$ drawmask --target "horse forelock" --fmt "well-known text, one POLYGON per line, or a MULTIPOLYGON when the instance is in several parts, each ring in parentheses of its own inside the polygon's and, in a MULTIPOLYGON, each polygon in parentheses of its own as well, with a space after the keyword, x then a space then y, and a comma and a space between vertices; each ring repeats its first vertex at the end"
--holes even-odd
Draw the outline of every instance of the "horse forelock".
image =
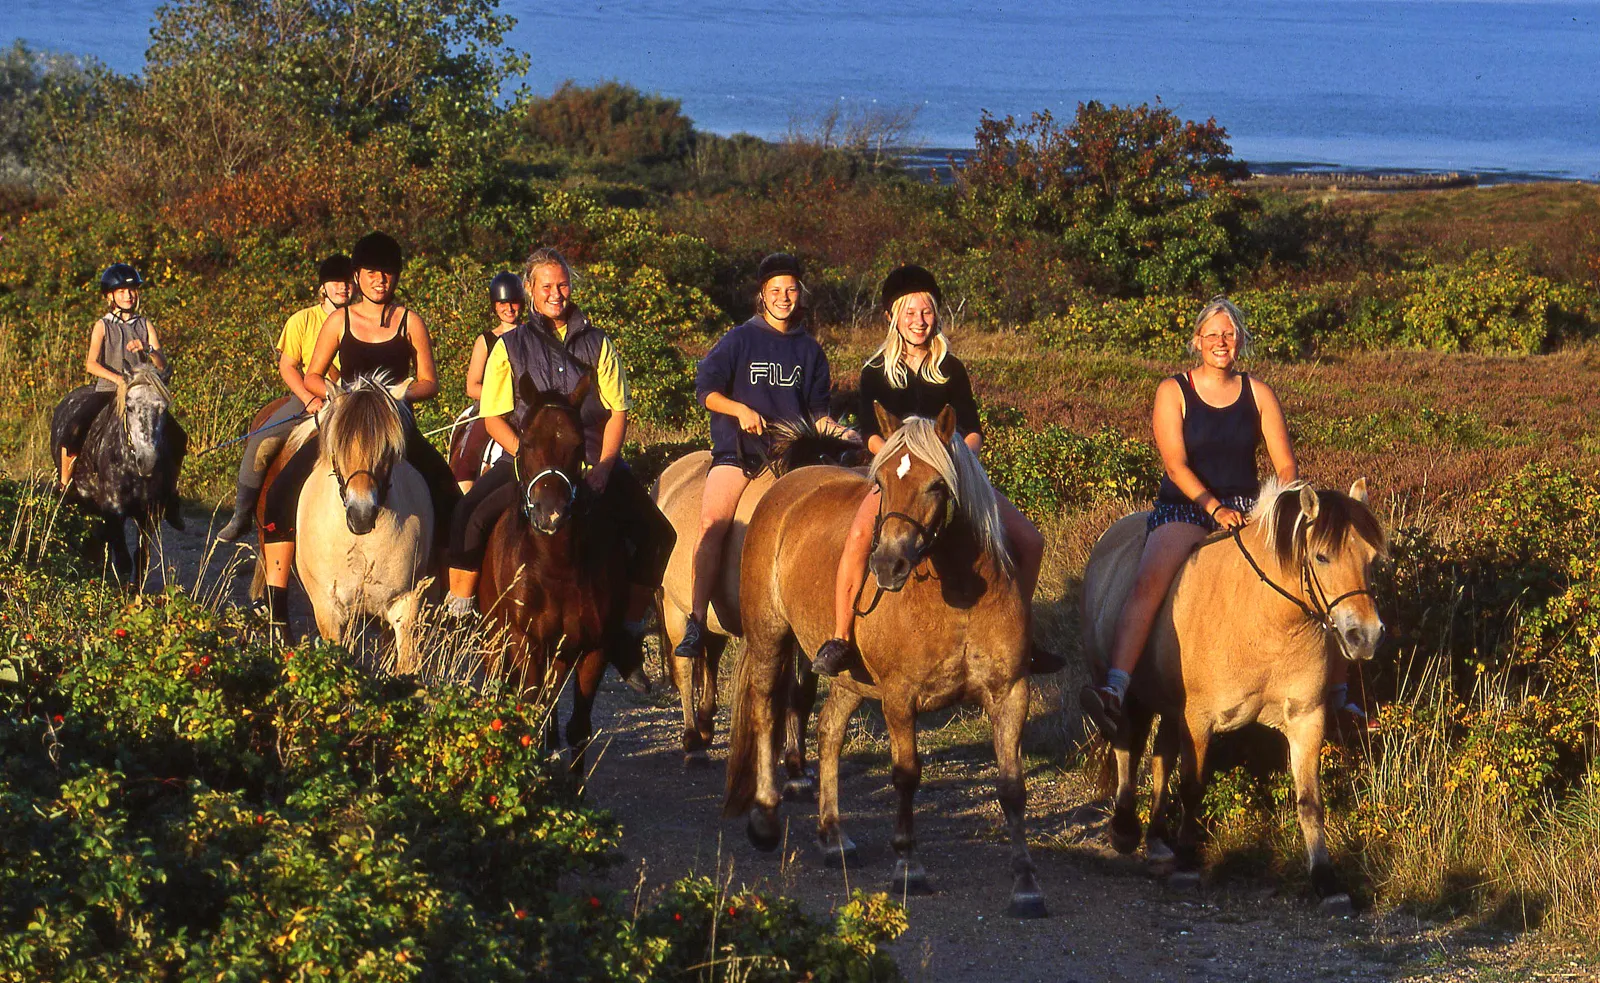
POLYGON ((1380 554, 1387 551, 1387 539, 1383 527, 1367 505, 1338 491, 1312 489, 1318 498, 1317 519, 1308 523, 1300 503, 1300 492, 1312 486, 1304 480, 1281 485, 1271 478, 1263 487, 1251 520, 1260 528, 1264 545, 1285 568, 1297 568, 1305 559, 1308 544, 1336 552, 1346 549, 1352 534, 1380 554))
POLYGON ((405 452, 405 430, 400 405, 380 379, 362 377, 336 398, 324 428, 326 432, 325 449, 328 454, 357 465, 353 470, 368 470, 378 461, 394 462, 405 452))
POLYGON ((935 422, 921 417, 912 416, 905 418, 900 429, 890 436, 873 460, 869 470, 869 479, 876 481, 881 470, 906 452, 930 466, 950 489, 958 511, 976 535, 982 549, 1005 571, 1013 571, 1013 561, 1005 541, 996 493, 977 457, 958 435, 947 442, 941 440, 935 422))
POLYGON ((149 389, 153 390, 159 404, 164 408, 171 403, 170 392, 153 365, 146 363, 138 363, 131 372, 130 378, 126 380, 126 384, 117 388, 115 397, 116 411, 119 418, 125 418, 127 411, 127 399, 133 389, 149 389))

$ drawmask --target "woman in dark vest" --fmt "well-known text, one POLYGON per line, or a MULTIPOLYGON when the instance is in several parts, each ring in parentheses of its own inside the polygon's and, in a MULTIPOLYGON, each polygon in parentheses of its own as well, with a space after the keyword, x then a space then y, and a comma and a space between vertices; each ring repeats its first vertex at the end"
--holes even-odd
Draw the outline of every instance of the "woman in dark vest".
MULTIPOLYGON (((1153 431, 1166 472, 1149 519, 1149 532, 1134 585, 1117 622, 1107 676, 1098 686, 1085 686, 1080 695, 1081 708, 1109 739, 1122 725, 1122 703, 1131 675, 1145 647, 1154 620, 1180 567, 1198 543, 1215 531, 1242 527, 1254 505, 1260 486, 1256 470, 1256 447, 1263 441, 1280 483, 1296 480, 1297 468, 1282 409, 1270 386, 1237 369, 1237 359, 1249 350, 1250 340, 1244 316, 1226 297, 1211 300, 1197 316, 1189 350, 1200 358, 1200 365, 1159 384, 1153 412, 1153 431)), ((1335 694, 1338 707, 1344 704, 1343 694, 1335 694)))
MULTIPOLYGON (((891 272, 882 285, 880 300, 888 322, 885 341, 864 366, 860 375, 858 420, 869 451, 876 454, 889 435, 880 433, 874 407, 875 403, 899 417, 918 416, 933 420, 947 405, 955 410, 960 438, 976 453, 982 448, 982 434, 977 405, 965 366, 951 351, 939 320, 940 289, 934 276, 921 266, 905 265, 891 272)), ((818 648, 812 669, 829 677, 851 666, 856 657, 853 638, 856 605, 863 586, 880 497, 875 487, 862 501, 845 543, 836 572, 835 636, 818 648)), ((1042 560, 1044 541, 1036 527, 997 491, 1007 542, 1015 558, 1019 585, 1030 610, 1042 560)), ((1036 649, 1031 660, 1032 672, 1054 672, 1064 667, 1064 660, 1055 654, 1036 649)))
MULTIPOLYGON (((270 416, 246 443, 238 475, 234 515, 216 537, 221 541, 234 542, 253 526, 254 513, 266 471, 292 429, 289 425, 305 414, 315 414, 323 404, 323 398, 311 393, 305 382, 305 375, 326 319, 349 303, 354 292, 353 269, 349 258, 340 253, 325 258, 318 267, 318 302, 298 311, 288 318, 274 346, 279 353, 278 372, 289 392, 288 402, 270 416)), ((331 370, 338 370, 338 360, 336 356, 331 370)))
MULTIPOLYGON (((94 322, 83 366, 94 381, 69 393, 62 401, 73 405, 70 414, 66 419, 61 458, 58 462, 61 487, 68 487, 76 458, 94 420, 124 383, 124 374, 142 359, 148 359, 165 379, 168 368, 155 326, 140 310, 140 296, 144 281, 136 268, 117 262, 106 269, 100 277, 100 291, 110 311, 94 322)), ((168 513, 177 518, 177 509, 168 513)))
POLYGON ((695 660, 705 653, 707 611, 719 574, 724 542, 742 495, 753 477, 747 466, 765 461, 764 429, 772 420, 809 421, 821 432, 839 427, 829 416, 831 373, 826 354, 807 329, 800 264, 790 253, 773 253, 759 264, 755 316, 727 332, 698 364, 696 381, 697 399, 711 414, 712 459, 702 496, 700 532, 692 567, 692 610, 674 655, 695 660))
POLYGON ((628 569, 632 586, 623 626, 632 643, 628 652, 612 653, 613 663, 632 688, 649 690, 639 651, 653 601, 676 538, 673 529, 621 457, 631 399, 626 371, 612 341, 571 302, 571 270, 564 257, 554 249, 540 248, 525 263, 524 285, 532 310, 528 322, 503 335, 486 360, 478 410, 489 434, 504 450, 504 456, 477 480, 457 511, 450 535, 449 613, 457 617, 472 617, 479 572, 489 535, 501 515, 518 504, 521 493, 512 465, 519 446, 518 429, 527 407, 521 404, 519 382, 527 382, 539 391, 570 394, 586 376, 594 381, 580 412, 585 433, 586 491, 599 496, 598 509, 619 525, 632 554, 628 569))
MULTIPOLYGON (((489 357, 499 344, 501 337, 518 326, 523 319, 526 308, 522 279, 511 272, 499 272, 490 280, 489 291, 491 308, 496 320, 493 327, 484 329, 474 343, 467 370, 465 388, 467 397, 476 405, 481 399, 485 371, 489 357)), ((482 414, 478 413, 478 418, 469 422, 458 459, 452 463, 457 483, 463 493, 469 492, 479 475, 479 469, 490 440, 482 414)))
MULTIPOLYGON (((312 396, 327 398, 326 375, 337 356, 343 380, 380 376, 395 384, 410 378, 403 402, 410 404, 434 398, 438 389, 430 336, 417 313, 396 304, 394 297, 404 260, 399 244, 389 235, 374 231, 357 242, 351 255, 358 295, 352 303, 329 315, 323 324, 303 381, 312 396)), ((287 585, 294 554, 293 542, 299 492, 319 456, 319 442, 313 437, 287 462, 267 494, 262 535, 270 624, 287 626, 287 585)), ((460 495, 447 461, 406 416, 406 457, 427 483, 435 510, 436 545, 441 540, 460 495)))

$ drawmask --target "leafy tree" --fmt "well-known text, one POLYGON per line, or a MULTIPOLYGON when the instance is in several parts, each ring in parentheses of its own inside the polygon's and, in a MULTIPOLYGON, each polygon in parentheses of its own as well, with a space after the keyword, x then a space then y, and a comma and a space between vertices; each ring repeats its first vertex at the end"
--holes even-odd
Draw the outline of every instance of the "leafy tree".
POLYGON ((692 121, 682 113, 681 101, 645 94, 632 86, 611 80, 592 87, 579 87, 569 78, 549 97, 533 99, 527 103, 523 127, 534 140, 587 157, 599 158, 612 163, 638 162, 649 163, 681 160, 690 153, 695 136, 692 121))
POLYGON ((80 121, 92 114, 95 105, 96 79, 103 71, 93 63, 68 55, 32 50, 19 40, 0 56, 0 178, 30 182, 38 168, 49 167, 73 120, 80 121))

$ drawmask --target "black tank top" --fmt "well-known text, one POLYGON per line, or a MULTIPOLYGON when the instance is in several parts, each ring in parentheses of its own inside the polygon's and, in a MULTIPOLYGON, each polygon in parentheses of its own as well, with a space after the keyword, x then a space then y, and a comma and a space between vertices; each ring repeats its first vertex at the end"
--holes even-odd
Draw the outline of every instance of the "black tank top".
MULTIPOLYGON (((1182 390, 1185 404, 1183 435, 1188 464, 1210 491, 1219 498, 1254 497, 1260 492, 1256 468, 1256 447, 1260 437, 1260 413, 1255 401, 1248 374, 1241 374, 1241 394, 1230 406, 1218 408, 1205 403, 1196 392, 1187 372, 1174 377, 1182 390)), ((1158 501, 1179 504, 1191 501, 1164 475, 1158 495, 1158 501)))
POLYGON ((486 345, 486 356, 491 354, 496 346, 501 340, 501 336, 496 334, 492 328, 481 331, 481 336, 486 345))
POLYGON ((351 332, 349 311, 346 307, 344 330, 339 346, 341 376, 352 380, 359 377, 385 373, 390 383, 397 383, 411 376, 414 357, 414 352, 405 329, 407 312, 401 308, 399 322, 393 337, 382 342, 364 342, 351 332))

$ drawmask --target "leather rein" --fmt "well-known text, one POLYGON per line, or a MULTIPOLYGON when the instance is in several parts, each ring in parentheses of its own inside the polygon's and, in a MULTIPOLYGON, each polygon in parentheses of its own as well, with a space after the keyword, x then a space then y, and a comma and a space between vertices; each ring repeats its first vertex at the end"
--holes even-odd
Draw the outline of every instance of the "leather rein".
POLYGON ((1315 572, 1308 555, 1303 555, 1300 566, 1301 587, 1311 600, 1310 604, 1272 580, 1259 564, 1244 543, 1239 527, 1227 532, 1260 581, 1301 610, 1307 618, 1328 634, 1333 634, 1338 642, 1342 654, 1348 655, 1343 638, 1333 625, 1332 618, 1335 608, 1345 601, 1358 596, 1375 596, 1369 588, 1360 588, 1343 593, 1329 600, 1327 594, 1315 572))

